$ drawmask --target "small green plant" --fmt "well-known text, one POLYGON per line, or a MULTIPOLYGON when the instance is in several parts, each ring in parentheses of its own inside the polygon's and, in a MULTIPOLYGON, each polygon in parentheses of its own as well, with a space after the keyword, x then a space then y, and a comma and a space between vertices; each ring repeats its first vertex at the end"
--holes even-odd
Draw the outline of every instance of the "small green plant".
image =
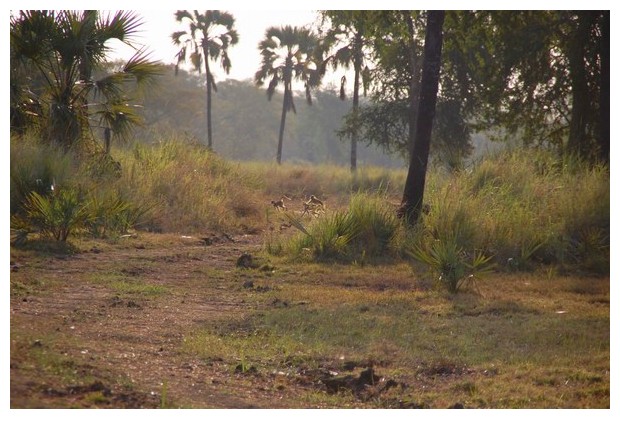
POLYGON ((160 402, 160 409, 164 409, 169 407, 168 396, 168 388, 167 381, 163 381, 161 385, 162 385, 161 395, 160 402))
POLYGON ((520 245, 520 249, 519 254, 515 257, 511 257, 507 259, 506 263, 508 268, 517 271, 523 270, 524 271, 528 270, 532 266, 531 262, 536 252, 543 247, 546 243, 543 241, 538 242, 531 240, 533 241, 525 241, 520 245))
POLYGON ((80 201, 77 190, 73 189, 60 189, 57 193, 49 196, 43 196, 34 191, 29 194, 24 204, 25 214, 25 220, 42 234, 55 238, 55 240, 65 242, 70 234, 83 226, 88 217, 87 206, 80 201))
POLYGON ((144 204, 140 206, 131 203, 119 195, 107 195, 99 196, 93 193, 88 200, 88 214, 85 226, 88 231, 93 237, 100 238, 106 237, 112 234, 124 234, 130 229, 136 226, 140 219, 153 209, 154 205, 148 205, 144 204))
POLYGON ((354 239, 359 229, 356 225, 356 219, 348 213, 337 212, 318 221, 309 229, 305 228, 300 219, 294 215, 284 214, 292 225, 304 234, 297 239, 294 246, 300 254, 306 249, 310 251, 314 259, 319 260, 339 259, 345 257, 349 243, 354 239))
POLYGON ((396 216, 387 209, 383 199, 363 194, 358 194, 352 197, 347 211, 337 211, 314 220, 307 227, 302 224, 302 217, 293 214, 283 213, 289 223, 304 234, 293 239, 292 244, 295 253, 300 254, 309 250, 314 260, 340 260, 352 262, 356 261, 366 263, 371 259, 385 256, 389 251, 400 231, 401 225, 396 216))
POLYGON ((475 284, 477 280, 493 271, 495 265, 490 262, 493 257, 488 257, 479 251, 474 251, 471 262, 467 262, 468 254, 460 247, 454 239, 446 239, 442 240, 434 240, 426 249, 416 245, 410 253, 413 258, 426 265, 432 269, 438 276, 438 281, 446 286, 449 293, 456 293, 464 287, 475 284))

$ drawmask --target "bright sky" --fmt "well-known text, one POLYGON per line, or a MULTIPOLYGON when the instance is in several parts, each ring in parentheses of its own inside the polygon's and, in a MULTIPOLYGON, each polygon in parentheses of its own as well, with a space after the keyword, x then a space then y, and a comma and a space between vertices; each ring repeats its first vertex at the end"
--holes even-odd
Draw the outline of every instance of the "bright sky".
MULTIPOLYGON (((229 76, 218 66, 213 71, 217 81, 229 78, 240 80, 252 79, 260 64, 260 56, 257 47, 259 41, 263 39, 266 29, 271 26, 291 25, 298 26, 311 25, 317 16, 317 12, 309 10, 299 11, 287 10, 275 12, 270 10, 224 9, 233 15, 235 19, 235 27, 239 35, 239 42, 228 50, 232 65, 229 76)), ((164 10, 149 10, 137 9, 136 11, 143 19, 139 41, 148 51, 152 53, 151 58, 167 64, 176 63, 175 53, 180 49, 172 44, 171 34, 175 31, 188 29, 187 23, 178 23, 174 16, 176 9, 164 10)), ((114 45, 113 58, 119 57, 127 59, 136 51, 119 43, 114 45)))

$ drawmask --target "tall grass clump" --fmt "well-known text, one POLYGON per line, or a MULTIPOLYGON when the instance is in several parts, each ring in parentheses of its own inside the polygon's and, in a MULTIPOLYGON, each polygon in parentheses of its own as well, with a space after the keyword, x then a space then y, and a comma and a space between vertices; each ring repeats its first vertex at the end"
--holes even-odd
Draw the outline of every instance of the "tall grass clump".
POLYGON ((247 162, 244 166, 257 177, 261 177, 262 189, 271 198, 278 198, 283 195, 298 199, 306 199, 311 195, 321 196, 331 207, 347 205, 352 194, 358 193, 379 194, 394 198, 401 198, 406 175, 406 171, 402 169, 398 170, 369 166, 359 167, 355 175, 351 174, 349 167, 328 164, 320 165, 299 165, 284 163, 276 168, 274 164, 262 162, 247 162))
POLYGON ((87 213, 87 217, 84 223, 85 230, 93 237, 98 238, 107 238, 127 233, 131 229, 139 227, 145 218, 154 207, 153 205, 139 205, 131 201, 117 190, 109 187, 100 187, 92 190, 85 198, 85 205, 87 213))
POLYGON ((34 134, 23 136, 11 136, 10 186, 11 196, 11 232, 15 239, 12 244, 24 244, 30 237, 51 238, 64 242, 71 236, 85 234, 98 238, 102 238, 126 232, 141 222, 141 218, 150 210, 152 206, 135 204, 118 190, 119 179, 122 175, 122 166, 114 159, 93 147, 79 152, 58 150, 34 134))
POLYGON ((11 137, 10 144, 10 206, 11 214, 23 213, 23 203, 33 191, 42 196, 46 196, 52 194, 52 186, 69 183, 78 173, 77 161, 73 155, 37 141, 37 137, 33 135, 29 135, 22 137, 11 137))
POLYGON ((457 246, 470 253, 475 251, 494 256, 496 262, 507 269, 520 270, 532 269, 541 263, 557 264, 566 269, 578 269, 604 273, 609 271, 609 167, 588 164, 572 158, 559 158, 548 150, 521 148, 497 153, 478 162, 469 170, 445 177, 438 185, 436 191, 428 194, 431 211, 422 221, 427 235, 423 246, 427 251, 433 240, 454 240, 457 246))
POLYGON ((284 214, 300 232, 288 242, 289 253, 296 257, 307 258, 316 261, 331 261, 364 263, 398 255, 398 242, 403 232, 402 226, 393 209, 385 200, 379 196, 365 193, 358 193, 352 197, 349 206, 346 210, 337 210, 311 221, 308 225, 304 225, 302 218, 292 214, 284 214))
POLYGON ((219 230, 251 232, 259 227, 262 215, 260 197, 256 194, 261 184, 260 180, 236 165, 223 159, 205 147, 185 141, 181 138, 171 137, 165 141, 151 145, 136 145, 132 150, 119 153, 118 157, 123 166, 123 174, 117 186, 139 207, 153 207, 144 221, 144 227, 154 231, 181 232, 204 232, 208 230, 219 230))

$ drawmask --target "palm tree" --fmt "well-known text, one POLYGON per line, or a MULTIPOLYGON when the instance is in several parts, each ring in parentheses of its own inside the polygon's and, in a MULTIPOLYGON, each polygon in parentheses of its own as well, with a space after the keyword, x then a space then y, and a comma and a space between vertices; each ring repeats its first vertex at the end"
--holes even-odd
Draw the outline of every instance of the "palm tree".
MULTIPOLYGON (((128 105, 125 85, 129 82, 135 82, 139 86, 153 82, 162 70, 160 65, 149 60, 141 50, 120 69, 95 81, 92 75, 94 70, 101 67, 106 60, 109 49, 106 42, 115 39, 130 45, 141 23, 138 15, 132 12, 121 11, 101 17, 98 11, 85 11, 22 11, 11 17, 11 87, 22 87, 15 94, 25 91, 37 98, 36 103, 24 104, 15 107, 28 109, 28 106, 36 106, 38 111, 25 111, 31 116, 38 116, 49 139, 68 150, 90 129, 89 120, 93 114, 89 112, 88 103, 89 95, 114 108, 122 104, 129 114, 119 121, 131 121, 138 116, 128 105), (21 70, 28 70, 31 80, 18 80, 21 70)), ((95 115, 101 112, 95 108, 95 115)))
POLYGON ((279 84, 282 83, 284 87, 284 93, 276 161, 281 164, 283 136, 287 112, 291 110, 296 113, 293 97, 292 86, 293 80, 297 80, 305 84, 306 98, 308 105, 312 103, 310 89, 319 85, 320 77, 317 65, 320 61, 315 60, 314 56, 318 43, 318 38, 309 30, 305 28, 287 26, 271 27, 266 30, 265 37, 258 45, 262 57, 260 69, 255 73, 255 82, 259 87, 269 79, 267 95, 270 101, 279 84))
MULTIPOLYGON (((341 10, 323 11, 324 16, 330 20, 331 24, 323 39, 324 49, 336 49, 334 53, 328 56, 323 64, 323 73, 326 66, 331 64, 335 70, 339 67, 347 68, 353 67, 354 73, 352 112, 355 121, 359 104, 359 95, 360 85, 363 86, 365 96, 370 80, 370 74, 364 51, 370 43, 364 35, 365 23, 369 11, 341 10)), ((351 150, 350 167, 352 172, 356 172, 357 158, 357 142, 358 138, 357 127, 353 126, 351 130, 351 150)), ((340 98, 345 99, 346 76, 341 78, 340 98)))
POLYGON ((218 92, 208 59, 215 61, 221 58, 221 66, 228 75, 231 67, 231 63, 228 53, 228 48, 238 43, 239 39, 237 31, 233 28, 235 20, 231 14, 217 10, 207 10, 202 14, 195 10, 193 14, 185 10, 178 10, 175 14, 176 20, 180 23, 187 19, 190 31, 185 30, 174 32, 171 36, 174 44, 181 47, 177 56, 177 73, 179 65, 185 62, 188 56, 195 70, 201 73, 203 61, 205 67, 207 95, 207 121, 208 147, 212 149, 212 125, 211 118, 212 90, 218 92))

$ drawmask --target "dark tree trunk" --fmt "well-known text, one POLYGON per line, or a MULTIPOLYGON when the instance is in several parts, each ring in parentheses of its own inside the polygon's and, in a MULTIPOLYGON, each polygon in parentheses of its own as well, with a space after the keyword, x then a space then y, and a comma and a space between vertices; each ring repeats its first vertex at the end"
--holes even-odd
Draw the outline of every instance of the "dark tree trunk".
POLYGON ((399 210, 399 216, 404 217, 411 226, 415 225, 419 218, 422 208, 431 136, 439 83, 442 45, 442 29, 446 11, 429 11, 427 18, 421 86, 416 129, 413 148, 411 154, 409 168, 404 190, 402 204, 399 210))
POLYGON ((282 153, 283 141, 284 130, 285 126, 286 116, 289 106, 288 105, 289 101, 289 97, 291 96, 288 84, 285 82, 285 89, 283 103, 281 118, 278 143, 276 160, 278 164, 281 164, 282 153))
POLYGON ((409 71, 410 75, 409 86, 409 116, 408 120, 409 124, 408 141, 408 148, 410 158, 413 151, 415 136, 420 94, 419 91, 419 73, 416 62, 416 51, 413 20, 411 16, 411 12, 407 11, 407 16, 406 17, 409 34, 408 48, 409 50, 409 71))
POLYGON ((208 52, 206 47, 203 48, 205 61, 206 74, 207 96, 207 126, 208 148, 212 149, 213 145, 212 130, 211 114, 212 94, 212 76, 210 72, 209 62, 207 56, 208 52))
POLYGON ((111 146, 111 130, 108 126, 104 130, 104 140, 105 154, 109 155, 110 154, 111 146))
POLYGON ((590 95, 588 89, 586 70, 586 47, 590 33, 593 15, 591 11, 581 11, 577 13, 577 26, 571 38, 569 50, 569 64, 572 96, 571 117, 569 130, 568 147, 569 152, 583 156, 587 156, 590 148, 587 139, 587 125, 591 122, 588 117, 588 113, 590 110, 590 95))
MULTIPOLYGON (((360 81, 361 61, 358 59, 356 59, 354 69, 355 69, 354 80, 354 84, 353 103, 352 107, 355 120, 357 120, 357 116, 359 103, 359 91, 360 81)), ((350 161, 351 163, 350 168, 352 173, 356 173, 357 161, 357 141, 358 139, 357 126, 353 128, 351 135, 351 154, 350 161)))
POLYGON ((610 161, 610 32, 610 10, 602 11, 601 22, 601 72, 600 95, 600 124, 599 147, 599 159, 607 163, 610 161))

